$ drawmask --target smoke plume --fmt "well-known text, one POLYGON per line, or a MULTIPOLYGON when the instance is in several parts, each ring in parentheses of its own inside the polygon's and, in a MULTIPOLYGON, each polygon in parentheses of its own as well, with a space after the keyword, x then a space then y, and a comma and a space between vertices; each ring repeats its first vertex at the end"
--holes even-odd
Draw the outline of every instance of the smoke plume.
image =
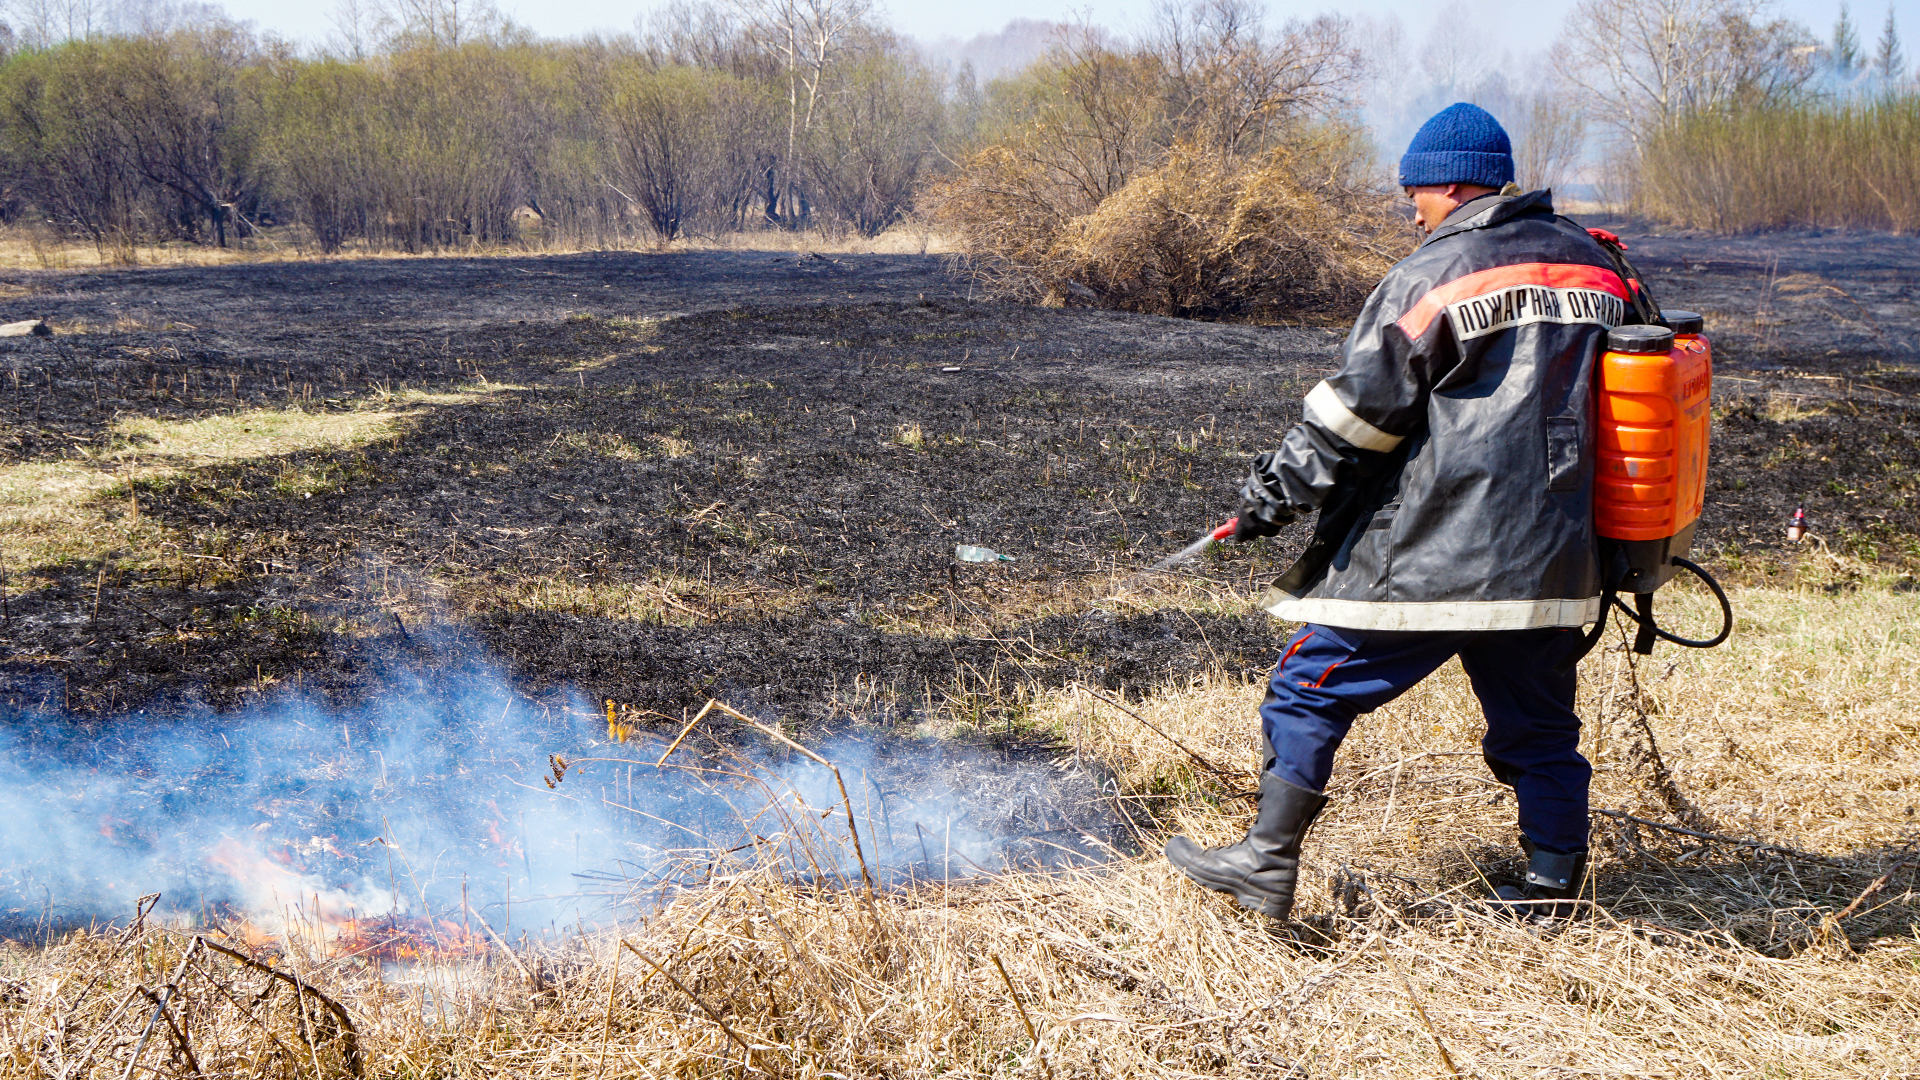
POLYGON ((980 749, 935 745, 860 728, 816 748, 839 772, 745 728, 687 739, 663 768, 655 766, 670 737, 643 732, 618 740, 600 710, 578 699, 561 708, 524 698, 481 659, 448 670, 439 690, 397 691, 344 711, 293 695, 243 711, 83 727, 56 715, 15 715, 0 731, 0 930, 12 934, 128 915, 141 895, 161 892, 160 912, 198 924, 239 916, 273 934, 295 926, 392 917, 484 924, 499 936, 565 930, 771 859, 784 874, 829 885, 869 875, 880 887, 1027 865, 1082 863, 1106 857, 1113 822, 1089 776, 980 749))

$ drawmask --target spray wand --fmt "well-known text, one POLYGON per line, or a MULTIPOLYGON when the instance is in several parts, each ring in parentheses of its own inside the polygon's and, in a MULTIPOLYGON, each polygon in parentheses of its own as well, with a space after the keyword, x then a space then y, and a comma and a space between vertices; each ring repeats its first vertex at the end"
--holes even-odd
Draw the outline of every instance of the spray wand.
POLYGON ((1239 518, 1235 517, 1209 532, 1179 551, 1163 559, 1149 568, 1149 572, 1163 571, 1181 564, 1197 556, 1216 543, 1223 541, 1231 537, 1237 528, 1239 518))

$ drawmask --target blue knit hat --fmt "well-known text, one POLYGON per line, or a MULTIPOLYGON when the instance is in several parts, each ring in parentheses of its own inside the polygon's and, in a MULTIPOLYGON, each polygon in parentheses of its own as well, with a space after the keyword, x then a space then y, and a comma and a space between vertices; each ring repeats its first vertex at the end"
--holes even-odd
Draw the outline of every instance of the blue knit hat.
POLYGON ((1457 102, 1435 115, 1418 130, 1400 164, 1400 185, 1404 187, 1461 183, 1500 188, 1515 178, 1514 164, 1509 135, 1489 112, 1471 104, 1457 102))

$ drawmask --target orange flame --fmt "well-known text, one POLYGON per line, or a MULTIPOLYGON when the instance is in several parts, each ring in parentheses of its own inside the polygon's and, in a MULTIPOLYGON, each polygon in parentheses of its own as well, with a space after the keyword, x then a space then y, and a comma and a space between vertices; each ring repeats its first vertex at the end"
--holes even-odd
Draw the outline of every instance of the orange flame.
POLYGON ((358 912, 393 907, 393 897, 383 890, 371 889, 365 894, 327 885, 293 868, 293 853, 287 849, 261 853, 230 837, 217 844, 208 859, 236 883, 248 916, 229 933, 253 950, 284 948, 295 940, 330 958, 356 956, 388 961, 413 961, 484 956, 489 942, 482 932, 455 922, 396 913, 367 917, 358 912))
POLYGON ((486 955, 490 944, 481 932, 446 919, 431 920, 419 917, 400 916, 361 920, 349 920, 338 927, 338 933, 330 943, 330 955, 334 957, 360 956, 387 961, 416 961, 432 959, 476 958, 486 955))

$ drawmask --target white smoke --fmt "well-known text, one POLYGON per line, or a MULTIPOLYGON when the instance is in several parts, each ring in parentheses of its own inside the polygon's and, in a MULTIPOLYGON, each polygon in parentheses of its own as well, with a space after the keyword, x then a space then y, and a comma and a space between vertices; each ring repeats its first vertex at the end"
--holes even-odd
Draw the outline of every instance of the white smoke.
POLYGON ((798 879, 858 881, 862 864, 881 886, 997 870, 1011 864, 1084 862, 1104 856, 1108 819, 1091 779, 978 751, 874 737, 843 737, 819 748, 841 774, 779 747, 751 754, 726 749, 725 733, 701 752, 690 739, 663 769, 654 767, 666 740, 653 735, 611 742, 604 716, 581 700, 559 708, 526 700, 483 662, 473 661, 443 679, 458 692, 397 692, 345 711, 296 696, 235 713, 86 725, 54 715, 12 716, 0 734, 0 930, 7 932, 126 916, 142 894, 163 893, 159 911, 195 923, 237 913, 266 928, 393 915, 481 921, 502 936, 592 923, 625 905, 769 859, 798 879))

